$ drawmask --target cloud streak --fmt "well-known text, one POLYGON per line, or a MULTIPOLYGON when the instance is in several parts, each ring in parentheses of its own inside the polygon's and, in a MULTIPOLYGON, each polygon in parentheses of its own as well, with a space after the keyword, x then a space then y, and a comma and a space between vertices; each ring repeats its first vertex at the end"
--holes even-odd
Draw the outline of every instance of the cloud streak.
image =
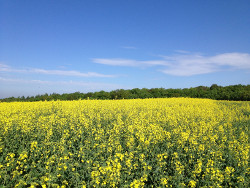
POLYGON ((123 88, 125 87, 118 84, 109 83, 95 82, 72 81, 58 81, 36 80, 19 79, 15 78, 6 78, 0 77, 0 85, 3 90, 0 93, 0 98, 6 98, 11 96, 15 96, 16 97, 25 95, 26 96, 34 96, 38 94, 51 93, 70 93, 78 91, 83 92, 91 92, 103 90, 107 91, 108 90, 114 90, 119 88, 123 88), (9 88, 9 90, 13 90, 16 92, 11 92, 3 88, 9 88), (31 88, 30 90, 26 90, 25 88, 31 88))
POLYGON ((157 70, 166 74, 178 76, 190 76, 194 75, 211 73, 221 71, 237 70, 241 70, 250 69, 250 54, 246 53, 225 53, 212 56, 206 56, 198 54, 191 54, 187 52, 186 54, 180 54, 169 56, 161 56, 162 58, 161 60, 141 61, 129 59, 100 59, 98 58, 92 59, 94 63, 96 63, 114 66, 142 67, 150 67, 154 66, 161 67, 157 70))
POLYGON ((26 80, 20 79, 6 78, 0 77, 0 82, 10 83, 14 83, 18 84, 22 83, 23 84, 49 84, 50 82, 50 81, 34 80, 26 80))
POLYGON ((117 66, 121 66, 138 67, 144 67, 160 65, 166 65, 166 62, 162 60, 146 61, 141 61, 129 59, 105 59, 95 58, 91 60, 95 63, 107 65, 117 66))
POLYGON ((96 82, 92 82, 74 81, 54 81, 36 80, 28 80, 22 79, 8 78, 0 77, 0 82, 10 83, 19 84, 36 84, 53 85, 67 85, 65 86, 71 85, 82 86, 86 86, 94 88, 99 87, 106 88, 104 87, 111 88, 117 88, 121 87, 120 85, 116 84, 102 83, 96 82))
POLYGON ((84 73, 77 71, 71 71, 57 70, 53 70, 37 69, 32 69, 28 71, 31 73, 37 73, 41 74, 56 75, 67 76, 84 77, 115 77, 115 75, 107 75, 94 72, 90 72, 84 73))
POLYGON ((138 49, 136 47, 132 46, 123 46, 121 47, 125 49, 129 49, 133 50, 138 49))
POLYGON ((116 75, 110 75, 102 74, 94 72, 90 72, 84 73, 78 71, 70 70, 53 70, 39 69, 35 68, 23 69, 15 69, 9 66, 4 64, 0 64, 0 72, 7 72, 22 73, 37 74, 54 75, 65 76, 82 77, 100 77, 105 78, 116 77, 116 75))

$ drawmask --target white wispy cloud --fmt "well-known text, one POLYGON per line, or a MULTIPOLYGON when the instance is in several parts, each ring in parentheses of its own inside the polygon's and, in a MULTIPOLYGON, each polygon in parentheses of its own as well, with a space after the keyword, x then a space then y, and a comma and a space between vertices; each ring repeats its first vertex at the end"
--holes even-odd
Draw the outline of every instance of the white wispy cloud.
POLYGON ((10 67, 4 64, 1 64, 0 62, 0 71, 7 71, 11 68, 10 67))
POLYGON ((250 53, 227 53, 219 54, 212 56, 206 56, 199 54, 194 54, 186 52, 187 53, 183 53, 170 56, 161 56, 162 60, 141 61, 129 59, 98 59, 100 58, 93 59, 93 62, 101 64, 116 66, 142 67, 155 66, 161 67, 157 70, 166 74, 180 76, 188 76, 202 74, 211 73, 219 71, 224 71, 240 69, 250 69, 250 53))
POLYGON ((163 60, 159 60, 147 61, 141 61, 129 59, 107 59, 95 58, 91 60, 95 63, 108 65, 117 66, 122 66, 139 67, 151 66, 160 65, 164 65, 167 63, 163 60))
POLYGON ((133 50, 138 49, 136 47, 132 46, 123 46, 121 47, 125 49, 129 49, 133 50))
POLYGON ((46 84, 59 85, 57 84, 63 85, 67 85, 72 84, 72 85, 89 86, 97 85, 100 86, 113 86, 117 87, 120 85, 114 84, 105 83, 91 82, 75 81, 52 81, 36 80, 28 80, 22 79, 8 78, 0 77, 0 82, 6 82, 19 83, 23 83, 30 84, 28 83, 41 84, 46 84))
POLYGON ((175 50, 175 52, 183 54, 189 54, 191 52, 184 50, 175 50))
POLYGON ((165 56, 164 58, 167 63, 170 63, 166 66, 167 67, 160 70, 164 73, 173 75, 184 76, 189 76, 193 75, 209 73, 221 71, 225 71, 239 69, 250 69, 250 54, 246 53, 223 53, 225 54, 220 54, 213 56, 206 56, 197 54, 179 55, 169 56, 165 56))
POLYGON ((4 87, 12 88, 14 87, 15 92, 9 92, 5 89, 4 92, 0 92, 0 98, 4 98, 12 96, 23 96, 21 95, 30 96, 40 94, 57 92, 55 93, 69 93, 78 91, 85 92, 91 92, 103 90, 113 90, 121 88, 127 88, 123 86, 122 85, 110 83, 94 82, 72 81, 58 81, 36 80, 19 79, 15 78, 8 78, 0 77, 0 85, 4 87), (22 88, 33 88, 30 90, 26 90, 22 88))
POLYGON ((55 81, 37 80, 28 80, 22 79, 8 78, 0 77, 0 82, 8 83, 21 84, 37 84, 48 85, 52 86, 52 85, 56 86, 60 85, 65 86, 70 86, 74 85, 77 86, 81 86, 85 87, 84 89, 98 90, 99 89, 112 89, 123 88, 121 85, 117 84, 108 83, 94 82, 73 81, 55 81))
POLYGON ((50 81, 34 80, 26 80, 22 79, 8 78, 0 77, 0 82, 10 83, 14 83, 18 84, 22 83, 23 84, 33 84, 31 83, 36 84, 47 84, 51 83, 50 81))
POLYGON ((55 75, 66 76, 83 77, 116 77, 116 75, 110 75, 102 74, 94 72, 89 72, 85 73, 77 71, 71 70, 53 70, 39 69, 35 68, 21 69, 16 69, 9 66, 5 64, 0 64, 0 72, 10 72, 23 73, 38 74, 55 75))
POLYGON ((73 71, 57 70, 53 70, 37 69, 32 69, 28 70, 28 72, 33 73, 45 74, 52 75, 57 75, 68 76, 85 77, 115 77, 115 75, 107 75, 94 72, 90 72, 84 73, 77 71, 73 71))

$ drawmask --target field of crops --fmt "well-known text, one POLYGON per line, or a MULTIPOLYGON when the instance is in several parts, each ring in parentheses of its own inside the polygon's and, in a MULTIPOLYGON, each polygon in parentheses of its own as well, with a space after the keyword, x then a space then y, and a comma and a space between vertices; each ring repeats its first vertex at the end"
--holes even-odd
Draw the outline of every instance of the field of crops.
POLYGON ((47 102, 24 102, 0 103, 0 187, 193 187, 248 187, 250 171, 249 164, 249 148, 250 102, 239 102, 217 101, 206 99, 173 98, 169 99, 104 100, 55 101, 47 102))

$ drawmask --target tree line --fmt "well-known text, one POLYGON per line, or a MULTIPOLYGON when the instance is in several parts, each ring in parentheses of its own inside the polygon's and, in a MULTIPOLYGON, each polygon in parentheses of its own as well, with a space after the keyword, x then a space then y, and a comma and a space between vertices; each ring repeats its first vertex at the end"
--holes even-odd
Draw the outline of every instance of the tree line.
POLYGON ((92 99, 99 99, 103 100, 110 99, 134 99, 141 98, 139 99, 152 98, 162 98, 181 97, 202 98, 206 98, 218 100, 222 100, 245 101, 250 101, 250 85, 244 85, 238 84, 240 85, 220 86, 216 85, 218 84, 214 84, 209 87, 205 86, 201 86, 181 89, 175 89, 153 88, 149 89, 145 88, 140 89, 138 88, 130 89, 124 90, 126 89, 119 89, 108 92, 104 91, 93 92, 83 93, 79 92, 71 93, 57 94, 59 93, 46 94, 33 96, 23 97, 25 96, 15 98, 15 97, 4 98, 0 100, 2 102, 25 101, 30 101, 28 102, 36 101, 67 100, 92 99))

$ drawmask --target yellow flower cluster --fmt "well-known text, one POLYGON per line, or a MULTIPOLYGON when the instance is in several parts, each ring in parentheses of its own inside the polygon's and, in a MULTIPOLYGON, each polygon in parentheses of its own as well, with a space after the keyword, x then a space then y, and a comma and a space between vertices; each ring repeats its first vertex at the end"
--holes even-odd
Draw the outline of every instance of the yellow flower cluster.
POLYGON ((218 101, 207 99, 172 98, 170 99, 146 99, 124 100, 95 100, 28 102, 0 103, 0 185, 10 187, 126 187, 248 187, 250 171, 249 164, 249 148, 250 102, 240 102, 218 101))

